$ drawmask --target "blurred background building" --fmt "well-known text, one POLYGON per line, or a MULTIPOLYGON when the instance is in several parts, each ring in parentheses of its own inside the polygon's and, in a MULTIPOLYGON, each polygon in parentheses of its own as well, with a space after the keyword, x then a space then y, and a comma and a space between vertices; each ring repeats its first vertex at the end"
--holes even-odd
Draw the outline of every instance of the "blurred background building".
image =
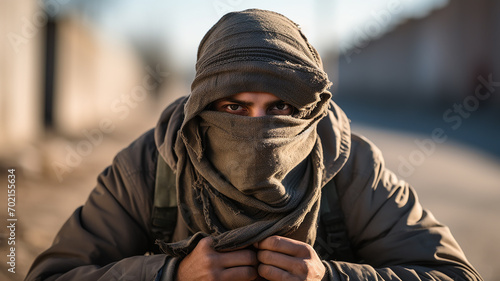
MULTIPOLYGON (((154 125, 163 108, 176 98, 189 93, 189 83, 193 79, 197 45, 206 31, 224 14, 230 11, 256 7, 281 12, 299 24, 321 55, 333 85, 334 98, 351 118, 354 131, 367 136, 383 150, 388 167, 415 186, 424 204, 452 229, 471 261, 487 280, 500 280, 500 273, 495 261, 500 249, 500 167, 500 2, 492 0, 464 1, 429 0, 321 1, 272 1, 242 0, 174 1, 19 0, 0 2, 0 162, 2 177, 8 168, 15 167, 18 174, 19 258, 19 275, 7 275, 4 263, 0 263, 0 279, 22 280, 33 258, 49 245, 57 230, 73 210, 84 201, 94 184, 96 175, 108 165, 117 152, 154 125)), ((0 232, 1 251, 4 258, 6 231, 0 232)), ((0 200, 6 202, 7 191, 2 188, 0 200)))
MULTIPOLYGON (((435 103, 444 104, 452 102, 461 102, 466 97, 474 94, 478 82, 478 76, 486 77, 500 72, 500 17, 500 5, 495 1, 483 0, 479 1, 451 1, 446 6, 430 11, 421 17, 404 19, 381 36, 379 25, 393 16, 389 9, 374 12, 372 20, 367 22, 364 28, 357 29, 354 34, 355 41, 341 56, 339 63, 340 74, 339 85, 341 92, 359 98, 376 100, 385 99, 431 105, 435 103)), ((487 103, 498 108, 500 98, 496 95, 488 99, 487 103)), ((498 81, 497 75, 492 77, 498 81)))

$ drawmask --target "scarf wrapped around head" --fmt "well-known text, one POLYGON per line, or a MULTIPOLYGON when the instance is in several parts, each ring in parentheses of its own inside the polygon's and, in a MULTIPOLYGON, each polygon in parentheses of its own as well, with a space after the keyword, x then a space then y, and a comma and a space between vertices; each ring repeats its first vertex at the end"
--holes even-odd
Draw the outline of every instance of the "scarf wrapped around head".
POLYGON ((201 238, 210 235, 214 237, 214 248, 221 251, 243 248, 272 235, 281 235, 302 241, 313 245, 316 237, 316 228, 323 178, 328 173, 323 166, 323 152, 317 132, 317 124, 326 114, 330 93, 327 89, 331 84, 323 69, 321 60, 315 49, 310 45, 298 26, 282 15, 268 11, 254 9, 226 14, 208 32, 200 43, 196 68, 196 76, 192 84, 191 93, 184 107, 184 119, 175 141, 177 192, 180 213, 190 231, 195 234, 192 238, 173 243, 161 242, 160 246, 167 253, 174 256, 186 256, 201 238), (297 109, 292 116, 277 116, 249 117, 208 110, 212 102, 241 92, 265 92, 273 94, 297 109))

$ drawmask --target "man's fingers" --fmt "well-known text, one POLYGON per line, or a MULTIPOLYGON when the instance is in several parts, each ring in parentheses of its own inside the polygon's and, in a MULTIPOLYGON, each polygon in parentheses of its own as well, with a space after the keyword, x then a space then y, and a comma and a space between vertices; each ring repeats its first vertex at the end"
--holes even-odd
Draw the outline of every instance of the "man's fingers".
POLYGON ((220 265, 226 268, 242 266, 255 266, 258 264, 257 255, 254 251, 246 249, 241 250, 230 252, 219 253, 220 257, 220 265))
POLYGON ((297 258, 284 254, 267 250, 263 250, 258 252, 257 257, 258 261, 263 264, 270 265, 284 270, 293 273, 300 273, 303 269, 304 265, 300 264, 305 260, 297 258))
POLYGON ((197 248, 199 247, 205 250, 205 249, 208 250, 212 249, 212 246, 213 238, 209 236, 202 238, 198 243, 196 247, 197 248))
POLYGON ((261 263, 258 268, 259 275, 269 280, 321 280, 325 273, 325 268, 315 251, 309 244, 299 241, 284 237, 276 236, 271 236, 258 243, 257 247, 259 250, 257 254, 257 258, 261 263))
POLYGON ((258 275, 256 268, 251 266, 242 266, 238 267, 234 267, 223 270, 220 275, 220 279, 223 280, 237 280, 235 281, 242 280, 252 280, 257 279, 258 275))
POLYGON ((308 244, 290 238, 278 236, 272 236, 260 241, 257 245, 258 250, 267 250, 281 253, 297 257, 310 258, 310 248, 308 244))
POLYGON ((279 268, 269 265, 264 264, 260 264, 258 267, 258 273, 259 275, 267 280, 271 281, 278 280, 292 280, 292 275, 285 271, 279 268))
POLYGON ((204 256, 204 263, 213 268, 225 269, 226 268, 241 266, 256 266, 258 262, 255 250, 245 249, 228 252, 219 252, 214 250, 212 246, 213 239, 210 237, 205 238, 201 239, 195 249, 202 256, 204 256))

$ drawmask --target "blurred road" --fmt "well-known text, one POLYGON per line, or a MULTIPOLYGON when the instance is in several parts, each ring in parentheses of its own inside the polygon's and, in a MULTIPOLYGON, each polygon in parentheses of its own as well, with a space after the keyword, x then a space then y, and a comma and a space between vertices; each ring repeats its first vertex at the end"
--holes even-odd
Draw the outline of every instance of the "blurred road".
MULTIPOLYGON (((424 208, 430 209, 439 220, 450 227, 452 232, 463 248, 472 264, 476 267, 486 280, 493 281, 500 280, 500 271, 497 260, 500 249, 500 174, 500 158, 481 150, 460 144, 451 137, 442 143, 436 143, 431 153, 420 159, 418 152, 423 149, 415 143, 429 138, 431 134, 414 133, 366 125, 355 111, 356 107, 349 107, 346 111, 354 116, 352 126, 354 131, 368 137, 383 151, 387 166, 398 174, 402 171, 405 177, 416 189, 424 208), (401 169, 403 160, 413 161, 413 169, 401 169)), ((123 124, 119 124, 113 135, 105 136, 101 144, 95 147, 92 153, 85 157, 80 165, 64 175, 63 181, 59 182, 52 171, 46 171, 38 177, 19 172, 17 186, 19 228, 17 232, 17 273, 14 275, 7 272, 5 262, 0 263, 0 280, 22 280, 33 260, 38 254, 49 246, 57 231, 75 208, 82 204, 95 184, 96 176, 111 162, 114 155, 142 133, 155 125, 160 109, 154 110, 138 108, 123 124)), ((66 140, 55 138, 49 138, 39 146, 45 151, 46 156, 39 156, 50 164, 53 159, 61 156, 61 148, 68 144, 66 140)), ((1 255, 5 260, 6 248, 2 241, 1 255)), ((6 192, 2 192, 0 200, 5 200, 6 192)), ((5 222, 5 215, 2 211, 0 218, 5 222)), ((5 179, 4 170, 0 174, 5 179)), ((2 236, 7 233, 2 229, 2 236)), ((429 144, 427 152, 431 151, 429 144)), ((79 141, 74 139, 73 144, 79 141)))

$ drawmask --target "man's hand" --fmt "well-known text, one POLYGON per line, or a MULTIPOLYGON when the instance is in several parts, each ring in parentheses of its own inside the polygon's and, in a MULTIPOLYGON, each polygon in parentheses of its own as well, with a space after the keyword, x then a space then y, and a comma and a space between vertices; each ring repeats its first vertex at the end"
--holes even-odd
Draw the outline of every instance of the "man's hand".
POLYGON ((182 281, 195 280, 240 280, 244 281, 251 280, 255 280, 258 276, 256 266, 258 264, 255 251, 244 249, 227 252, 217 252, 211 247, 212 241, 212 237, 207 237, 200 240, 195 249, 180 262, 177 272, 176 280, 182 281))
POLYGON ((257 258, 260 263, 258 267, 258 274, 265 279, 273 281, 282 280, 320 280, 324 277, 326 269, 322 262, 315 251, 310 245, 303 242, 280 236, 271 236, 253 245, 258 249, 257 258))

